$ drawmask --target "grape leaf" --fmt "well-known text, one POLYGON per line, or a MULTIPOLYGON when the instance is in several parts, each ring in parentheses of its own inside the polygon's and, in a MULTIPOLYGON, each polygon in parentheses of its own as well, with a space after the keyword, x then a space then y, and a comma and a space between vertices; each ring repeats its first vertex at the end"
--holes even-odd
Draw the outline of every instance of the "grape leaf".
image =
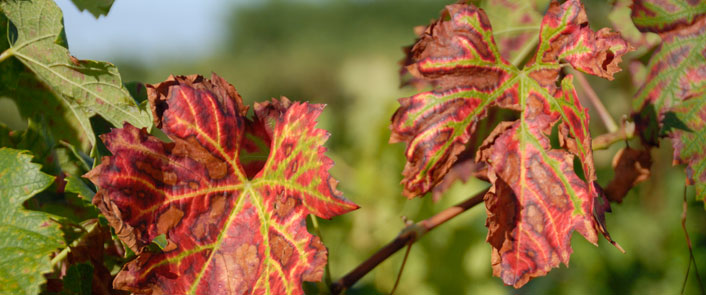
POLYGON ((323 218, 329 218, 356 209, 356 205, 343 198, 335 188, 337 182, 327 172, 333 163, 324 153, 326 149, 322 146, 329 134, 313 125, 323 106, 289 101, 285 98, 256 105, 254 121, 245 117, 247 110, 233 86, 214 74, 211 81, 200 76, 172 77, 157 85, 147 85, 156 126, 160 126, 173 142, 165 143, 128 124, 103 136, 103 141, 114 156, 104 157, 102 163, 86 175, 100 188, 93 200, 125 243, 139 255, 121 270, 113 283, 116 288, 139 293, 178 294, 257 293, 302 294, 301 282, 320 280, 326 260, 327 252, 320 239, 307 232, 305 218, 310 213, 323 218), (271 151, 256 173, 247 170, 238 159, 248 140, 247 125, 258 125, 271 151), (145 246, 160 234, 166 234, 167 244, 163 252, 147 252, 145 246))
MULTIPOLYGON (((0 79, 0 95, 12 99, 18 108, 22 118, 32 118, 45 117, 51 131, 56 137, 77 145, 82 144, 84 148, 88 148, 89 141, 87 135, 81 132, 81 126, 76 117, 72 115, 57 96, 40 82, 34 74, 30 71, 17 59, 8 59, 0 63, 0 72, 4 73, 0 79)), ((0 13, 0 51, 9 48, 7 35, 9 23, 6 17, 0 13)))
POLYGON ((72 175, 67 175, 66 180, 66 184, 65 191, 77 194, 80 198, 86 200, 90 202, 96 193, 91 188, 91 187, 83 181, 80 177, 72 175))
POLYGON ((38 294, 40 285, 45 281, 43 274, 52 270, 49 256, 53 251, 62 246, 63 241, 58 224, 51 221, 45 213, 27 210, 23 209, 23 202, 45 189, 53 182, 53 177, 40 171, 40 165, 31 163, 32 156, 22 151, 8 148, 0 148, 0 204, 0 236, 4 237, 0 241, 0 294, 38 294))
POLYGON ((505 60, 512 61, 512 64, 517 64, 516 59, 522 59, 527 52, 536 46, 536 37, 542 17, 539 11, 542 11, 547 7, 548 1, 538 1, 496 0, 487 0, 481 2, 478 6, 485 11, 494 29, 494 38, 502 56, 505 60))
POLYGON ((81 11, 87 10, 96 18, 102 15, 107 15, 111 8, 115 0, 72 0, 75 6, 81 11))
POLYGON ((488 240, 493 247, 493 272, 507 284, 520 287, 533 277, 543 275, 561 262, 569 264, 571 233, 576 230, 593 243, 597 242, 597 229, 610 240, 603 224, 606 201, 595 180, 588 112, 578 101, 570 74, 557 85, 563 59, 580 71, 609 79, 618 71, 621 57, 633 48, 617 34, 606 28, 595 32, 590 29, 582 4, 575 0, 560 5, 553 1, 540 25, 538 45, 534 57, 520 70, 504 59, 495 43, 491 26, 484 12, 472 5, 458 4, 447 6, 439 20, 431 24, 411 48, 407 69, 414 77, 432 81, 436 89, 399 100, 401 106, 393 116, 391 142, 407 142, 407 164, 403 173, 404 194, 411 198, 426 193, 441 181, 475 132, 477 122, 487 115, 489 108, 498 107, 519 111, 519 120, 499 123, 477 151, 476 160, 488 164, 488 177, 493 185, 486 199, 489 232, 488 240), (558 126, 561 148, 552 148, 548 137, 554 125, 558 126), (574 171, 573 158, 580 160, 583 179, 574 171))
MULTIPOLYGON (((65 43, 61 9, 51 0, 34 0, 28 1, 8 0, 0 2, 0 9, 9 21, 7 25, 9 42, 8 48, 0 48, 0 61, 13 57, 18 60, 29 70, 52 92, 54 97, 44 95, 41 103, 33 104, 34 107, 46 112, 46 105, 53 107, 52 103, 43 101, 59 98, 69 113, 61 113, 63 117, 74 117, 86 137, 80 136, 93 144, 92 130, 88 119, 95 114, 99 114, 115 126, 120 126, 125 121, 139 127, 150 127, 150 117, 147 111, 139 108, 123 85, 116 67, 109 63, 86 60, 78 60, 70 55, 65 43)), ((13 97, 21 106, 26 96, 18 92, 19 97, 13 97)), ((73 119, 69 123, 74 126, 73 119)), ((61 112, 63 108, 55 110, 61 112)))
POLYGON ((91 294, 92 284, 92 278, 94 270, 92 265, 89 263, 79 263, 71 266, 67 269, 66 274, 63 279, 63 290, 66 294, 79 295, 87 295, 91 294))
POLYGON ((634 109, 640 111, 635 116, 642 139, 649 144, 656 145, 659 136, 666 134, 672 139, 674 150, 674 164, 686 164, 687 183, 695 186, 697 199, 703 200, 706 196, 706 136, 706 1, 654 1, 636 0, 633 6, 632 19, 638 29, 643 32, 652 32, 660 35, 662 42, 652 56, 648 64, 649 73, 644 83, 636 93, 633 103, 634 109))
MULTIPOLYGON (((527 55, 536 45, 537 38, 536 37, 542 17, 539 11, 543 11, 549 2, 544 0, 481 0, 479 1, 459 1, 459 3, 467 2, 475 4, 485 12, 494 30, 494 39, 500 51, 501 56, 515 65, 522 61, 527 55)), ((412 77, 405 77, 407 73, 407 68, 403 67, 400 72, 403 77, 403 81, 402 85, 413 85, 416 89, 421 89, 430 84, 434 85, 434 81, 425 80, 412 77)), ((410 47, 403 48, 407 54, 407 58, 401 62, 405 65, 409 65, 415 62, 409 56, 410 47)), ((424 27, 416 27, 414 32, 419 36, 424 33, 424 27)))

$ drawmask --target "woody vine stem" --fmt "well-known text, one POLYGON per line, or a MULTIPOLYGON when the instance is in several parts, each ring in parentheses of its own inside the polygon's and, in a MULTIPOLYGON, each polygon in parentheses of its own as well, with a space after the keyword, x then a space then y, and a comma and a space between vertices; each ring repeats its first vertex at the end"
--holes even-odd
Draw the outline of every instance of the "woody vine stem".
POLYGON ((353 270, 331 285, 330 288, 332 294, 340 294, 358 281, 362 277, 399 250, 410 244, 415 242, 428 232, 465 211, 479 204, 483 201, 483 197, 487 191, 486 189, 460 203, 448 208, 429 218, 408 226, 404 228, 396 238, 390 242, 353 270))

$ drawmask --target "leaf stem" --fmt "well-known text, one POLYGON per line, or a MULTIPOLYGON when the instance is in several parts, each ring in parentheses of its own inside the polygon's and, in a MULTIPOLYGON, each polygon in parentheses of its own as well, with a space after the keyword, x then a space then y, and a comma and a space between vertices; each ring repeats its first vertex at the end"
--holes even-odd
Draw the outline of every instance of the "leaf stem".
POLYGON ((592 143, 592 150, 599 150, 606 149, 616 142, 632 139, 635 133, 635 126, 634 122, 628 121, 623 121, 621 128, 613 132, 603 134, 593 138, 592 143))
POLYGON ((440 225, 473 207, 479 204, 483 201, 483 197, 487 191, 487 189, 469 198, 462 202, 444 210, 429 218, 408 226, 402 230, 398 236, 366 260, 336 282, 331 285, 330 289, 332 294, 339 294, 350 287, 365 275, 377 266, 399 250, 417 241, 425 234, 440 225))
POLYGON ((598 113, 602 121, 609 132, 615 132, 618 130, 618 126, 597 95, 583 74, 577 71, 572 71, 577 81, 593 106, 598 113))
POLYGON ((7 49, 1 53, 0 54, 0 62, 1 62, 13 55, 13 48, 9 48, 7 49))
POLYGON ((692 262, 694 262, 694 266, 696 278, 699 284, 701 294, 706 294, 704 287, 701 281, 694 255, 693 253, 691 240, 686 226, 687 212, 688 206, 686 192, 687 188, 684 185, 683 195, 683 199, 681 221, 682 228, 684 232, 686 241, 688 247, 689 253, 689 261, 686 273, 680 294, 684 294, 692 262))
POLYGON ((399 272, 393 287, 391 291, 390 290, 390 295, 394 294, 401 280, 402 274, 404 269, 413 243, 410 242, 407 247, 405 253, 399 272))
POLYGON ((525 26, 521 27, 514 27, 507 29, 495 31, 493 33, 494 37, 495 36, 507 33, 515 32, 520 31, 528 31, 539 30, 540 28, 540 26, 525 26))
POLYGON ((71 246, 68 246, 65 248, 60 252, 53 258, 51 259, 50 263, 52 267, 54 267, 60 262, 65 259, 68 254, 71 250, 71 246))

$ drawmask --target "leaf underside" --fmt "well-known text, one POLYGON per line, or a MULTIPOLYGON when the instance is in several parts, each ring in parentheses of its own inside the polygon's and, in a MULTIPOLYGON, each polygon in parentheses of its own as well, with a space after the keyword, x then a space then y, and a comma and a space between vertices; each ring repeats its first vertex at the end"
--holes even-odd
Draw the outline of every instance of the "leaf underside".
POLYGON ((306 230, 307 214, 328 218, 356 209, 356 205, 343 198, 335 188, 337 182, 327 173, 333 162, 324 155, 327 132, 314 127, 315 121, 324 106, 289 101, 285 98, 255 105, 255 118, 251 120, 245 117, 247 110, 233 86, 214 74, 211 81, 200 76, 171 77, 163 83, 147 86, 156 126, 161 127, 173 142, 165 143, 128 124, 103 136, 103 141, 114 156, 104 158, 102 163, 86 175, 100 188, 93 201, 106 216, 120 238, 140 255, 125 266, 113 282, 116 288, 140 293, 169 294, 302 294, 301 281, 320 281, 327 258, 326 247, 306 230), (166 233, 167 245, 162 252, 149 252, 144 249, 153 239, 166 233), (262 142, 269 150, 266 159, 250 161, 243 166, 242 154, 262 154, 262 142))
POLYGON ((73 140, 77 138, 85 147, 94 140, 89 118, 97 113, 115 126, 120 126, 126 121, 138 127, 149 127, 151 119, 147 111, 139 108, 123 85, 116 67, 110 63, 75 59, 68 51, 64 34, 62 14, 58 6, 51 0, 0 0, 0 9, 9 22, 2 22, 3 35, 7 34, 7 40, 0 41, 0 52, 15 58, 2 62, 3 67, 9 67, 11 63, 19 61, 20 65, 15 65, 9 68, 13 81, 3 81, 0 91, 9 92, 8 96, 16 100, 24 115, 38 113, 49 115, 51 126, 58 136, 69 133, 80 135, 73 137, 67 136, 60 139, 73 140), (27 103, 27 99, 37 103, 27 103))
POLYGON ((31 156, 23 151, 2 147, 0 151, 0 200, 0 264, 0 294, 24 294, 31 295, 39 293, 40 286, 45 280, 43 274, 52 270, 49 255, 63 244, 62 236, 58 224, 50 220, 47 214, 23 209, 23 202, 45 189, 53 182, 53 177, 40 171, 40 165, 31 163, 31 156))
POLYGON ((579 103, 570 74, 558 81, 563 61, 580 71, 609 79, 618 71, 621 57, 633 48, 617 34, 606 29, 595 32, 590 29, 582 4, 575 0, 560 5, 553 1, 542 21, 535 54, 521 70, 505 59, 497 46, 489 20, 483 11, 471 5, 461 4, 449 5, 442 13, 442 18, 428 26, 408 52, 406 70, 417 79, 429 81, 435 89, 399 100, 400 107, 393 116, 391 142, 405 142, 407 162, 403 175, 404 194, 409 197, 421 196, 435 187, 457 161, 458 155, 466 150, 479 122, 495 107, 519 111, 519 120, 500 122, 477 150, 476 161, 488 165, 488 178, 493 185, 485 199, 488 212, 489 242, 493 247, 493 272, 507 284, 520 287, 533 277, 544 275, 561 262, 567 265, 571 251, 570 238, 573 231, 577 230, 592 243, 597 243, 597 230, 610 239, 602 223, 607 204, 597 183, 593 164, 588 111, 579 103), (548 137, 554 125, 558 128, 560 148, 552 148, 548 137), (574 171, 574 157, 581 163, 583 179, 574 171))
POLYGON ((645 81, 634 96, 633 108, 639 112, 634 115, 642 138, 647 144, 656 145, 659 137, 665 134, 671 138, 674 149, 673 164, 686 164, 687 184, 694 185, 697 199, 703 200, 706 196, 706 119, 706 2, 673 0, 669 1, 652 1, 636 0, 633 6, 632 19, 639 31, 658 33, 663 40, 652 55, 647 67, 649 72, 645 81))

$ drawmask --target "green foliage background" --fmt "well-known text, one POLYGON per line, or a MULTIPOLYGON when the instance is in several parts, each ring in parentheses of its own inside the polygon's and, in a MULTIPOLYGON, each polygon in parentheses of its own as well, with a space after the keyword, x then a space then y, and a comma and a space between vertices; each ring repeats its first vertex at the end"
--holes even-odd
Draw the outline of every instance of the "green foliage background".
MULTIPOLYGON (((389 120, 397 106, 396 98, 412 95, 413 89, 398 87, 398 62, 403 56, 401 48, 414 42, 413 26, 428 24, 448 2, 442 1, 376 1, 334 0, 328 1, 266 1, 238 6, 232 13, 228 41, 212 56, 186 63, 176 60, 149 67, 132 60, 115 60, 124 81, 161 82, 170 74, 208 74, 215 71, 236 87, 247 104, 285 95, 291 99, 328 104, 318 126, 330 131, 329 155, 336 163, 332 172, 345 196, 362 207, 358 211, 320 223, 323 239, 329 250, 329 260, 332 278, 339 278, 397 235, 404 226, 402 215, 417 222, 484 189, 487 185, 477 180, 455 184, 437 204, 428 197, 407 201, 401 194, 400 179, 404 161, 402 144, 388 145, 389 120)), ((607 222, 611 235, 628 252, 624 255, 603 240, 597 249, 578 235, 571 241, 574 248, 570 268, 561 267, 517 290, 503 285, 501 280, 491 276, 490 247, 485 241, 485 211, 481 204, 430 233, 413 246, 397 294, 678 294, 685 276, 689 255, 681 225, 684 168, 671 166, 671 147, 666 143, 652 153, 655 159, 650 180, 633 189, 622 204, 615 204, 607 222)), ((587 77, 615 118, 630 113, 630 100, 636 90, 630 82, 630 74, 624 70, 612 82, 587 77)), ((348 294, 384 294, 390 292, 402 261, 403 251, 386 261, 363 279, 348 294)), ((699 269, 706 275, 706 218, 702 202, 694 202, 693 189, 689 187, 687 194, 689 212, 687 223, 699 269)), ((584 1, 593 29, 612 25, 607 17, 612 6, 605 1, 584 1)), ((607 150, 595 152, 599 183, 606 185, 612 176, 610 165, 613 154, 625 144, 619 143, 607 150)), ((0 121, 15 129, 26 127, 10 100, 0 97, 0 121)), ((699 288, 692 269, 686 287, 686 294, 698 294, 699 288)), ((606 132, 596 113, 591 112, 593 135, 606 132)))

